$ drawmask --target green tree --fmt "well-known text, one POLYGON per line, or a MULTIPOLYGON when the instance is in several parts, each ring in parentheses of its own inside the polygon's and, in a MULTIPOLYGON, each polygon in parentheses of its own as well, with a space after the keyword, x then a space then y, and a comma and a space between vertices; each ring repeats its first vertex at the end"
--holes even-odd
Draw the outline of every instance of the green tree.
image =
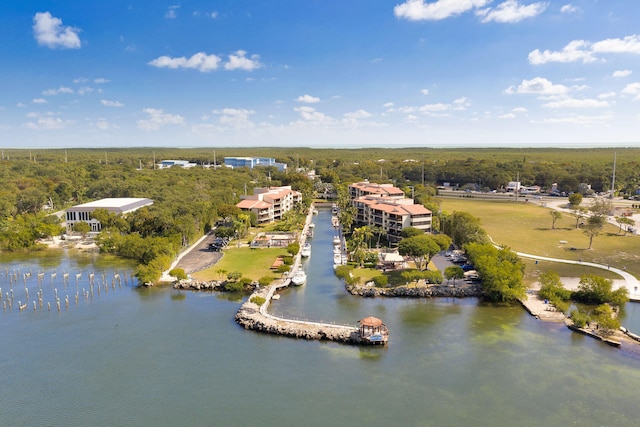
POLYGON ((616 216, 615 219, 616 221, 619 225, 619 229, 618 234, 620 234, 623 230, 623 225, 624 225, 628 226, 624 228, 624 235, 626 235, 629 227, 633 227, 631 226, 635 225, 635 221, 632 218, 616 216))
POLYGON ((592 249, 592 245, 593 239, 599 235, 605 224, 606 220, 603 216, 593 215, 587 219, 587 222, 583 228, 583 233, 589 237, 589 244, 588 249, 592 249))
POLYGON ((292 256, 294 256, 298 254, 300 250, 300 246, 299 243, 297 243, 293 242, 293 243, 288 244, 286 248, 287 253, 288 253, 292 256))
POLYGON ((453 265, 445 268, 444 275, 444 277, 448 280, 454 279, 453 280, 453 282, 455 286, 455 283, 456 279, 460 279, 464 278, 464 271, 461 266, 453 265))
POLYGON ((401 237, 404 238, 408 238, 413 237, 424 234, 424 231, 415 227, 406 227, 402 229, 401 233, 401 237))
POLYGON ((468 243, 488 243, 488 238, 485 231, 481 228, 479 219, 466 212, 455 212, 446 218, 444 230, 446 234, 450 236, 452 240, 457 246, 461 247, 468 243))
POLYGON ((557 220, 561 218, 562 216, 561 212, 560 212, 556 210, 551 210, 549 213, 552 219, 552 229, 555 229, 555 225, 557 220))
POLYGON ((581 204, 583 200, 583 195, 580 193, 574 193, 570 195, 569 194, 568 200, 571 207, 573 209, 581 204))
POLYGON ((415 263, 417 268, 420 270, 424 269, 433 255, 437 254, 441 249, 431 236, 425 234, 408 238, 401 240, 398 246, 398 251, 400 255, 411 257, 415 263))
POLYGON ((84 237, 86 237, 91 230, 91 227, 89 223, 83 221, 79 221, 75 223, 74 223, 72 227, 72 231, 80 233, 84 237))
POLYGON ((559 299, 563 301, 569 300, 571 296, 571 291, 565 288, 562 283, 559 274, 554 271, 548 271, 540 275, 539 279, 540 287, 538 294, 539 297, 545 299, 552 301, 559 299))
POLYGON ((477 270, 482 280, 483 291, 487 299, 495 301, 512 301, 522 298, 526 295, 526 287, 523 282, 524 270, 524 265, 515 253, 506 248, 498 249, 489 244, 471 243, 465 246, 465 250, 469 259, 477 270))

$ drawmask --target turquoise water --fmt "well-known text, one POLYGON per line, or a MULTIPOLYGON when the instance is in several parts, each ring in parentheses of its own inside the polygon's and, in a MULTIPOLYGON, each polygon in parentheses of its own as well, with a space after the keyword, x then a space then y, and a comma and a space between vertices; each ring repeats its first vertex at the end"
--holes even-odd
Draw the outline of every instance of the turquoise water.
MULTIPOLYGON (((311 258, 307 261, 308 285, 287 290, 272 306, 272 313, 350 324, 369 314, 382 318, 390 329, 390 345, 385 348, 359 347, 278 337, 243 330, 232 321, 240 302, 237 296, 226 294, 181 292, 168 288, 111 287, 110 280, 116 268, 122 272, 133 267, 86 255, 79 261, 65 253, 19 259, 3 257, 0 286, 7 292, 5 269, 45 269, 45 284, 52 269, 85 272, 78 286, 81 290, 88 271, 106 271, 110 290, 60 310, 14 310, 0 314, 0 425, 67 426, 235 426, 246 425, 295 426, 356 425, 458 426, 637 425, 640 380, 640 355, 636 349, 615 349, 567 330, 564 326, 538 322, 518 307, 493 307, 475 299, 453 300, 364 299, 348 296, 331 271, 331 231, 323 211, 318 217, 311 258)), ((626 309, 627 322, 638 322, 637 304, 626 309)), ((38 290, 35 276, 29 282, 31 301, 38 290)), ((14 287, 15 299, 24 295, 22 280, 14 287)), ((70 286, 64 291, 75 292, 75 277, 70 274, 70 286)), ((50 284, 43 285, 44 296, 50 295, 50 284)))

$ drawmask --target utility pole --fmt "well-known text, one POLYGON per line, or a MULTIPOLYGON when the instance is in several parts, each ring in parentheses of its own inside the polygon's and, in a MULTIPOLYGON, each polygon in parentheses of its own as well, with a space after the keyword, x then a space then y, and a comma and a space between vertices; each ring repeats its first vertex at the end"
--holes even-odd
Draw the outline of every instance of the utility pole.
POLYGON ((614 152, 614 159, 613 168, 612 181, 610 198, 613 199, 614 195, 615 187, 615 180, 616 166, 617 152, 614 152))

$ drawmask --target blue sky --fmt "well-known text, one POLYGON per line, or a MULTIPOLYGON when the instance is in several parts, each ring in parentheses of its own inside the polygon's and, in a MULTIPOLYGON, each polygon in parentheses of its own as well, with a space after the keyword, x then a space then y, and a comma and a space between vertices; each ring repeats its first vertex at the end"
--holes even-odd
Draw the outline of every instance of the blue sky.
POLYGON ((348 0, 120 1, 23 0, 1 2, 0 51, 0 146, 8 148, 155 146, 183 147, 260 146, 359 147, 555 146, 640 146, 640 8, 635 0, 394 0, 348 0))

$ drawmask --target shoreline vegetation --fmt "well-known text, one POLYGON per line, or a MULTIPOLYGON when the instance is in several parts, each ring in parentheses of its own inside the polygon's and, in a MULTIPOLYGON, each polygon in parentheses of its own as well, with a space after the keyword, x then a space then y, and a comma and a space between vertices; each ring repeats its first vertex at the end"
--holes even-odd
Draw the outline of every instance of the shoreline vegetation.
MULTIPOLYGON (((481 295, 495 301, 523 301, 526 290, 557 266, 545 261, 516 259, 515 252, 534 253, 542 256, 610 266, 640 277, 640 256, 636 235, 621 226, 629 222, 612 223, 613 217, 593 209, 596 199, 586 199, 582 205, 555 198, 481 200, 493 189, 502 189, 518 175, 524 186, 535 184, 549 190, 554 184, 561 193, 606 193, 611 187, 611 167, 614 150, 617 154, 615 194, 624 196, 624 209, 615 214, 618 220, 640 213, 640 203, 634 203, 640 154, 640 149, 623 148, 609 149, 377 149, 227 148, 218 150, 218 159, 228 155, 272 156, 296 170, 283 172, 272 168, 230 170, 217 161, 215 151, 200 149, 143 149, 5 150, 0 166, 5 188, 0 195, 0 250, 17 251, 43 248, 41 242, 51 247, 103 252, 136 260, 138 283, 156 283, 175 257, 190 244, 216 227, 245 248, 257 219, 240 211, 235 205, 242 195, 257 187, 288 185, 302 194, 305 208, 320 195, 340 206, 340 216, 346 241, 354 250, 353 266, 371 264, 370 246, 374 231, 355 226, 345 183, 362 181, 363 177, 379 177, 379 183, 393 183, 433 213, 433 228, 451 237, 456 247, 470 249, 470 260, 484 277, 481 288, 443 285, 441 272, 431 270, 429 285, 421 285, 418 276, 425 277, 431 255, 418 254, 426 243, 422 236, 402 236, 416 244, 398 248, 415 263, 418 281, 402 287, 392 275, 366 272, 363 282, 370 283, 369 273, 376 286, 355 286, 357 281, 343 277, 347 290, 354 295, 424 297, 481 295), (124 218, 100 211, 103 232, 93 241, 84 238, 61 240, 56 238, 62 231, 60 213, 70 205, 106 197, 148 197, 155 201, 153 206, 136 211, 124 218), (184 158, 202 167, 156 170, 155 157, 184 158), (489 236, 502 246, 483 272, 481 264, 487 263, 489 236), (508 263, 512 265, 495 277, 489 277, 493 266, 500 270, 508 263), (454 190, 444 198, 437 193, 440 187, 454 190), (311 170, 317 180, 310 180, 311 170)), ((269 276, 253 277, 244 266, 223 268, 237 285, 224 290, 252 290, 255 283, 269 276)), ((299 211, 270 226, 274 231, 301 229, 299 211)), ((562 276, 582 274, 584 266, 561 266, 562 276)), ((223 273, 213 267, 193 275, 198 279, 223 273)), ((604 281, 616 278, 614 272, 604 271, 604 281)), ((232 262, 226 255, 222 262, 232 262)))

